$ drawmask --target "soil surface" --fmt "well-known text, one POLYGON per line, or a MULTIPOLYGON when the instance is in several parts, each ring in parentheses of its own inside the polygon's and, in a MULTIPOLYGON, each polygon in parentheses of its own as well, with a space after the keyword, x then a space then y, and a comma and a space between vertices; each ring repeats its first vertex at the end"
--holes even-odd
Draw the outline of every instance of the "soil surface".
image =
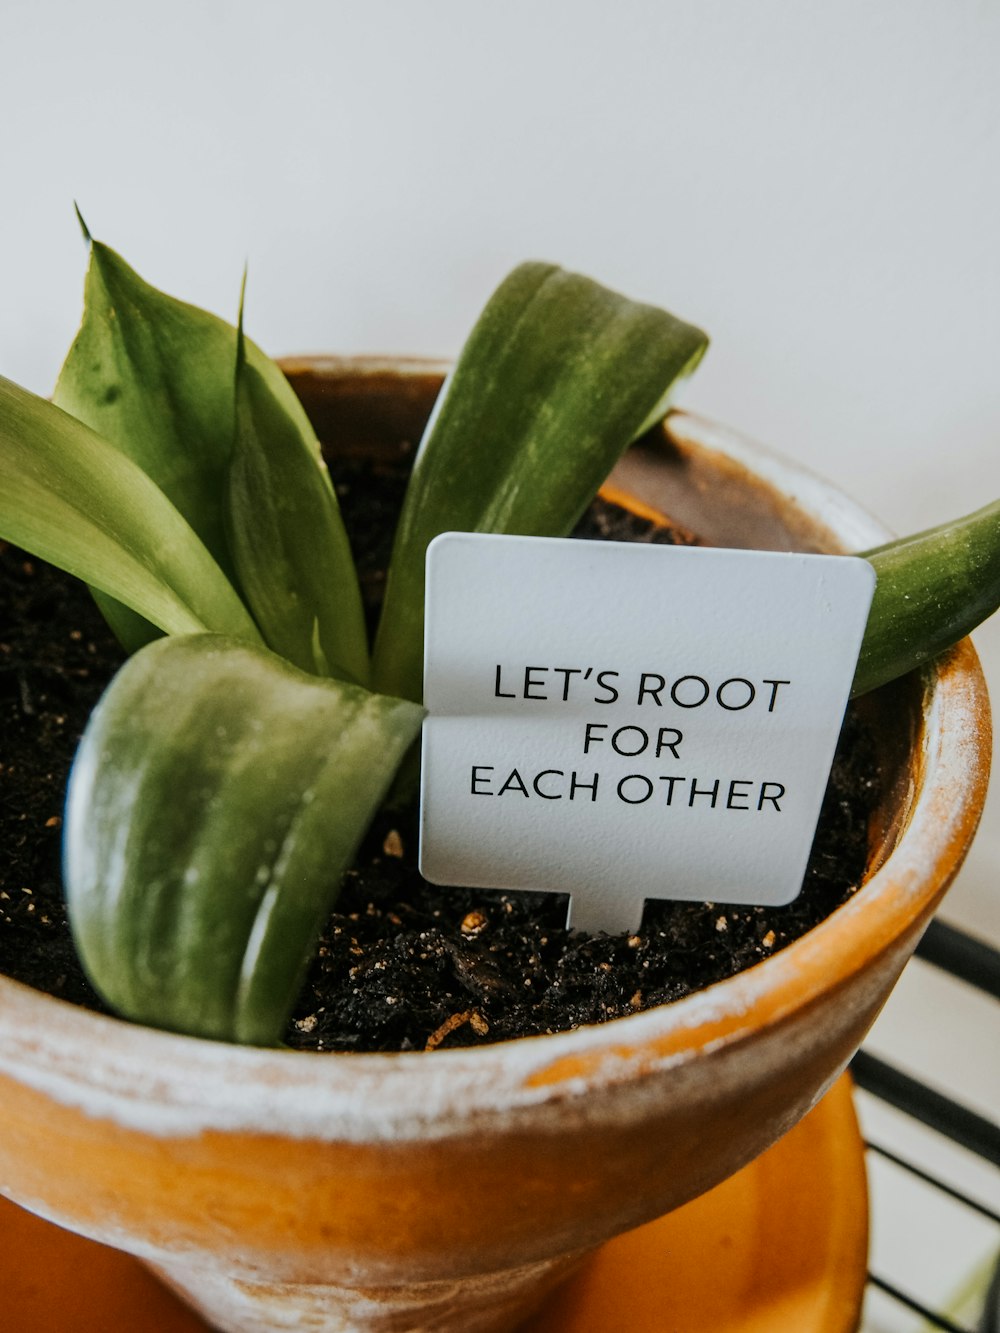
MULTIPOLYGON (((296 1047, 327 1051, 413 1050, 472 1045, 597 1022, 674 1000, 762 960, 810 929, 856 891, 865 865, 867 819, 877 796, 878 775, 870 740, 849 713, 830 782, 803 892, 787 907, 760 908, 674 902, 648 903, 639 934, 619 937, 566 931, 564 897, 435 887, 416 870, 416 812, 379 816, 347 878, 290 1023, 286 1041, 296 1047)), ((0 546, 0 889, 0 971, 72 1002, 102 1009, 74 954, 62 898, 59 868, 63 792, 72 757, 89 713, 123 655, 83 585, 29 556, 0 546)), ((372 619, 380 600, 396 511, 405 480, 394 470, 348 463, 334 473, 372 619)), ((581 537, 691 543, 692 534, 657 527, 598 500, 576 530, 581 537)))

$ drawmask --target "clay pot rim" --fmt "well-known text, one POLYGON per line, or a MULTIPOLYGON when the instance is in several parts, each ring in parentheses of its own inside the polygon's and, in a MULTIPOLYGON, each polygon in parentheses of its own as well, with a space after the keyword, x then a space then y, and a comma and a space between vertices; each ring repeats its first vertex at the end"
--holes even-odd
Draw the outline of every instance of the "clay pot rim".
MULTIPOLYGON (((684 1065, 706 1051, 743 1042, 845 983, 929 915, 952 878, 974 833, 985 797, 990 751, 989 711, 984 680, 973 648, 967 640, 924 671, 923 733, 911 806, 897 847, 857 895, 808 934, 760 964, 679 1001, 597 1026, 474 1048, 423 1053, 325 1054, 237 1047, 153 1030, 95 1014, 0 976, 0 1072, 14 1071, 37 1088, 94 1113, 158 1133, 247 1130, 321 1139, 399 1140, 443 1137, 475 1116, 486 1122, 684 1065)), ((826 528, 843 550, 875 545, 890 534, 865 511, 822 480, 735 432, 688 413, 673 413, 668 424, 669 438, 726 455, 776 488, 826 528)), ((394 357, 309 357, 285 361, 286 369, 423 376, 446 371, 446 362, 394 357)))

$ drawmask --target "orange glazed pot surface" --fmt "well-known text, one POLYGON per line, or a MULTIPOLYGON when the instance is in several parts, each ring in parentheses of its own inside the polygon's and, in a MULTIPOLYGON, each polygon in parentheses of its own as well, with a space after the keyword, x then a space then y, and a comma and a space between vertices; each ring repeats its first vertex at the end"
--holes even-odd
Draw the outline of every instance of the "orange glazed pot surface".
MULTIPOLYGON (((396 1055, 320 1055, 229 1047, 147 1030, 92 1014, 0 978, 0 1183, 5 1194, 43 1215, 152 1260, 221 1327, 244 1330, 287 1327, 293 1314, 356 1329, 488 1329, 510 1327, 587 1248, 683 1203, 726 1177, 777 1139, 815 1103, 856 1050, 973 838, 985 793, 989 747, 988 702, 975 654, 965 642, 921 678, 898 682, 863 701, 880 747, 888 795, 873 821, 870 879, 858 894, 808 935, 754 968, 682 1001, 601 1026, 477 1049, 396 1055)), ((810 550, 860 549, 885 540, 885 531, 836 491, 725 430, 676 413, 625 456, 612 482, 716 543, 810 550)), ((441 381, 441 368, 424 363, 312 360, 285 363, 325 443, 398 455, 402 441, 416 441, 441 381)))

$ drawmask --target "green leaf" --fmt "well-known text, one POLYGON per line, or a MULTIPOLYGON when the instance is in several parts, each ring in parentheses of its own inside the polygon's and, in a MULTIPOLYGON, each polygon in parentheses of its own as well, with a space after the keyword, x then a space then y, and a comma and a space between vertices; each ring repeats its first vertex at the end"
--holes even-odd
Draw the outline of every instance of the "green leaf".
POLYGON ((160 636, 161 630, 144 617, 122 603, 102 592, 92 586, 90 590, 98 607, 120 644, 129 652, 137 651, 141 647, 160 636))
POLYGON ((358 843, 420 723, 423 710, 412 704, 305 674, 267 652, 213 634, 161 639, 141 650, 123 667, 91 718, 70 777, 64 848, 67 899, 77 948, 97 989, 116 1009, 135 1020, 199 1036, 258 1044, 278 1042, 315 941, 358 843))
MULTIPOLYGON (((236 354, 236 328, 213 315, 162 293, 143 280, 109 247, 93 240, 85 290, 83 322, 60 373, 52 400, 121 449, 151 477, 193 527, 228 577, 235 577, 225 530, 224 501, 234 434, 233 370, 236 354)), ((318 445, 301 405, 277 366, 249 341, 246 356, 299 432, 299 446, 315 468, 325 475, 318 445)), ((137 646, 132 635, 127 646, 137 646)))
POLYGON ((369 675, 368 646, 360 592, 352 556, 328 474, 315 466, 311 453, 312 432, 303 440, 301 414, 291 416, 259 371, 245 359, 241 309, 236 376, 236 431, 227 492, 227 516, 230 545, 243 592, 269 647, 304 670, 366 683, 369 675))
POLYGON ((864 553, 876 570, 877 582, 851 694, 860 695, 921 665, 965 636, 1000 606, 1000 499, 969 515, 864 553))
POLYGON ((0 535, 77 576, 136 611, 167 633, 187 633, 208 628, 259 641, 255 625, 230 584, 189 525, 151 480, 123 454, 83 424, 46 401, 0 377, 0 535))
POLYGON ((678 379, 694 370, 708 343, 704 333, 657 308, 632 302, 586 278, 546 264, 527 263, 512 271, 485 307, 438 402, 419 451, 396 536, 374 658, 376 688, 413 699, 421 698, 424 561, 427 545, 441 531, 452 530, 560 536, 569 532, 629 442, 665 413, 669 394, 678 379))

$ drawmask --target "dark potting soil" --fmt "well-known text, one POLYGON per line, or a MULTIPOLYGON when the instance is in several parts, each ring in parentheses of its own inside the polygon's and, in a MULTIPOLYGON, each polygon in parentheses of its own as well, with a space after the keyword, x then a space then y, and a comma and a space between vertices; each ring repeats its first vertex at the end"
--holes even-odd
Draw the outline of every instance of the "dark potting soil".
MULTIPOLYGON (((878 775, 871 740, 849 712, 830 781, 804 887, 796 901, 779 909, 676 902, 648 903, 639 934, 619 937, 566 931, 566 900, 558 895, 433 887, 416 870, 416 814, 380 814, 347 877, 292 1017, 286 1040, 294 1047, 326 1051, 408 1050, 473 1045, 603 1021, 676 999, 752 965, 804 934, 857 890, 865 863, 867 821, 877 795, 878 775)), ((83 585, 33 558, 0 546, 0 885, 0 972, 75 1003, 103 1009, 73 951, 61 891, 59 865, 63 794, 69 766, 87 717, 123 655, 83 585)), ((363 590, 372 620, 381 597, 393 526, 405 479, 394 469, 351 463, 336 468, 335 481, 362 575, 363 590)), ((677 543, 694 541, 689 533, 658 527, 598 500, 576 530, 579 536, 677 543)))

